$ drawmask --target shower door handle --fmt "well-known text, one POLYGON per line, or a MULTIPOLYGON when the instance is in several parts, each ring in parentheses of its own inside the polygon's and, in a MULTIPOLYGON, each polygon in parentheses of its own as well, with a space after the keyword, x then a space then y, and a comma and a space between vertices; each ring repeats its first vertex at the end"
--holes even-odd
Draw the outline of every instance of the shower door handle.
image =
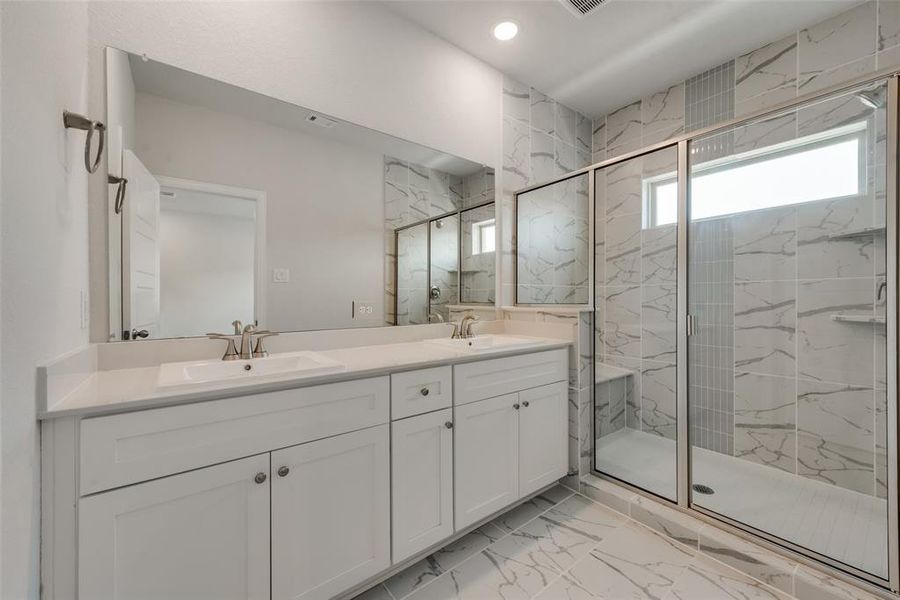
POLYGON ((692 315, 688 314, 686 321, 686 333, 688 337, 695 335, 696 331, 696 318, 692 315))

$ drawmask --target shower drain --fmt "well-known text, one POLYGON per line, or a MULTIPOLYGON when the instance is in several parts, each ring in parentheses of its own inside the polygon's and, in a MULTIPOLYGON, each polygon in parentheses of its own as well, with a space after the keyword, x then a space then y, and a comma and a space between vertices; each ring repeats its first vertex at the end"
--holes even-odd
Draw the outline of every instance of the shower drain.
POLYGON ((692 490, 700 494, 711 495, 715 493, 712 487, 701 484, 692 484, 692 490))

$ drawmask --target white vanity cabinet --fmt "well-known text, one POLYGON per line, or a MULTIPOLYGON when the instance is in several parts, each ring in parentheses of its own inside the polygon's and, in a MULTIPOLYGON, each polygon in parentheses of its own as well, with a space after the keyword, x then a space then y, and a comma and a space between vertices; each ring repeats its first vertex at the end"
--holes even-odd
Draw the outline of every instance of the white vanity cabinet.
POLYGON ((78 580, 78 598, 113 600, 121 599, 216 600, 263 600, 269 598, 269 455, 260 455, 83 498, 79 503, 78 580))
POLYGON ((413 561, 552 484, 566 474, 568 350, 562 347, 494 358, 459 357, 458 363, 318 385, 97 416, 63 416, 42 422, 42 597, 46 600, 316 600, 350 597, 367 583, 413 561))
POLYGON ((388 424, 281 450, 272 453, 272 599, 277 600, 328 600, 390 566, 390 477, 388 424))
POLYGON ((392 526, 393 560, 397 563, 453 535, 453 411, 445 409, 392 422, 392 526))
POLYGON ((454 374, 455 432, 455 526, 458 531, 565 476, 567 471, 567 390, 568 364, 565 351, 559 350, 465 364, 457 367, 454 374))

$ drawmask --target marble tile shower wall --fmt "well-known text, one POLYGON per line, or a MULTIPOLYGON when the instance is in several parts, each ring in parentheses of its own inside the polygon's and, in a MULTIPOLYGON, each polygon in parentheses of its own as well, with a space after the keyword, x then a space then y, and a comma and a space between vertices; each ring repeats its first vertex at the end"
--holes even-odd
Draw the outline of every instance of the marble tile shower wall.
POLYGON ((428 223, 401 230, 396 237, 398 266, 396 272, 397 279, 396 286, 396 325, 422 324, 427 323, 428 303, 427 298, 428 288, 428 223))
POLYGON ((484 168, 466 177, 462 177, 388 156, 384 156, 384 206, 385 218, 384 237, 385 259, 385 323, 391 325, 396 324, 409 324, 409 315, 421 313, 422 298, 397 298, 397 305, 412 301, 417 304, 414 310, 400 310, 404 315, 395 314, 395 300, 398 288, 395 272, 397 264, 396 230, 413 223, 493 199, 494 193, 494 170, 489 168, 484 168))
MULTIPOLYGON (((860 226, 877 226, 883 210, 883 199, 871 206, 837 202, 800 207, 787 219, 796 219, 788 228, 775 210, 747 214, 741 219, 731 219, 734 268, 734 402, 733 452, 743 458, 869 494, 884 495, 884 421, 883 334, 877 328, 849 327, 831 320, 831 313, 884 314, 873 292, 882 271, 874 237, 839 240, 827 237, 860 226), (754 240, 777 247, 793 244, 795 253, 788 260, 800 273, 785 281, 774 256, 773 263, 747 253, 754 240), (771 307, 769 329, 780 330, 785 338, 755 339, 753 320, 763 318, 751 305, 771 307), (778 361, 752 359, 767 345, 772 355, 794 363, 795 376, 778 361), (772 269, 745 281, 738 272, 743 268, 772 269), (771 229, 750 234, 751 222, 771 229), (869 261, 855 263, 849 255, 869 261), (785 348, 793 343, 793 355, 785 348)), ((617 109, 593 121, 592 160, 597 162, 737 116, 741 116, 874 71, 900 65, 900 1, 870 0, 834 17, 741 56, 717 68, 617 109), (734 84, 724 91, 715 82, 729 84, 729 72, 734 84), (707 84, 710 97, 702 97, 707 84)), ((718 136, 697 147, 726 154, 766 146, 847 122, 860 105, 849 104, 791 113, 734 132, 733 136, 718 136)), ((884 181, 883 157, 870 161, 869 182, 884 181)), ((717 425, 708 431, 727 441, 728 420, 707 420, 717 425)), ((617 307, 607 305, 606 324, 618 326, 617 307)), ((715 407, 728 407, 726 393, 715 407)), ((723 317, 723 330, 714 333, 727 335, 727 317, 723 317)))
MULTIPOLYGON (((516 266, 513 249, 516 243, 514 221, 514 192, 528 186, 589 165, 591 161, 591 122, 589 118, 541 93, 506 76, 503 85, 503 129, 502 192, 500 196, 501 244, 501 304, 511 305, 515 299, 514 280, 516 266)), ((528 283, 520 302, 528 302, 527 298, 534 298, 533 302, 587 302, 587 277, 582 280, 566 279, 563 274, 550 278, 557 271, 570 271, 567 252, 556 254, 552 247, 543 256, 551 260, 551 268, 547 269, 537 265, 532 271, 546 275, 528 283)), ((572 228, 587 231, 587 216, 585 211, 584 217, 577 216, 572 228)), ((561 204, 552 214, 572 216, 571 209, 561 204)), ((586 256, 588 243, 586 236, 582 243, 586 256)))
POLYGON ((471 303, 493 303, 495 298, 496 280, 495 275, 496 251, 475 253, 473 246, 473 226, 478 223, 495 219, 495 206, 491 204, 461 213, 461 250, 462 262, 460 302, 464 304, 471 303))
POLYGON ((676 437, 676 387, 677 231, 675 225, 645 226, 643 184, 646 179, 673 172, 677 167, 677 152, 673 147, 611 166, 598 172, 596 181, 595 264, 595 354, 599 362, 630 371, 633 376, 600 384, 595 391, 598 438, 626 427, 671 439, 676 437))

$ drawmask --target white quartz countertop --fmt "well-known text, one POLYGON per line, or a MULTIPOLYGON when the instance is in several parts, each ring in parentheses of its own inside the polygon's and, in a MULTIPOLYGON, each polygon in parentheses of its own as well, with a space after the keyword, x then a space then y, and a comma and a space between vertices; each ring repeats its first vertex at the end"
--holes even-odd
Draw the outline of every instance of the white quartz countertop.
POLYGON ((316 351, 320 355, 343 363, 347 367, 343 371, 324 374, 292 374, 262 378, 254 380, 227 381, 172 388, 159 387, 157 383, 159 372, 158 366, 99 371, 92 374, 74 390, 48 409, 38 412, 41 420, 75 415, 84 416, 106 414, 254 394, 389 374, 395 372, 446 365, 450 365, 569 347, 573 343, 563 339, 516 336, 531 341, 530 345, 504 349, 490 349, 478 352, 464 353, 420 341, 316 351))

